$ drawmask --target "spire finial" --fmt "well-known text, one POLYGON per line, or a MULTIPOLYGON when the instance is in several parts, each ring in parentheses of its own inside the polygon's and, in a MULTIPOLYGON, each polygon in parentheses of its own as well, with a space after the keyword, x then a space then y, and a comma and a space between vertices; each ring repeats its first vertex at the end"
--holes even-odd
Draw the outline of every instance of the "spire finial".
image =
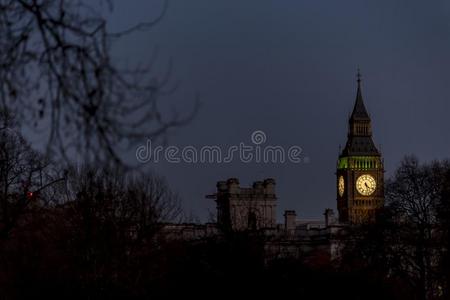
POLYGON ((355 105, 352 114, 350 118, 369 119, 369 116, 364 105, 362 96, 361 87, 361 75, 360 70, 358 67, 357 74, 357 89, 355 105))
POLYGON ((357 78, 358 88, 360 85, 361 81, 361 77, 362 77, 360 72, 360 68, 358 66, 357 71, 357 78))

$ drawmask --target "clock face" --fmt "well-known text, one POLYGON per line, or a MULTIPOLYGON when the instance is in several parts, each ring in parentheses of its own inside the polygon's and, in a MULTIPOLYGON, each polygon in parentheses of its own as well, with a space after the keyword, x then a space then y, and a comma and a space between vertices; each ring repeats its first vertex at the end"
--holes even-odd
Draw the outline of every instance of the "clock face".
POLYGON ((344 183, 344 179, 343 176, 340 176, 338 180, 338 191, 340 196, 342 197, 344 193, 345 187, 344 183))
POLYGON ((375 178, 370 175, 367 174, 359 176, 356 182, 356 186, 357 190, 361 195, 366 196, 373 194, 376 188, 376 183, 375 178))

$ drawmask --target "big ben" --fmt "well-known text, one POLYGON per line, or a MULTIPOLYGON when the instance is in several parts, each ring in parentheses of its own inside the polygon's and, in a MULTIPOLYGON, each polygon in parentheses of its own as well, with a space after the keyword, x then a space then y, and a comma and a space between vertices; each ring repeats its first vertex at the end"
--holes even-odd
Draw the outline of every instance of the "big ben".
POLYGON ((348 122, 348 132, 347 141, 345 147, 341 152, 338 159, 336 176, 337 196, 337 205, 340 223, 358 224, 373 221, 377 211, 384 206, 384 171, 383 160, 381 154, 373 142, 371 120, 364 104, 361 88, 361 77, 358 70, 357 83, 357 89, 356 98, 353 110, 348 122))

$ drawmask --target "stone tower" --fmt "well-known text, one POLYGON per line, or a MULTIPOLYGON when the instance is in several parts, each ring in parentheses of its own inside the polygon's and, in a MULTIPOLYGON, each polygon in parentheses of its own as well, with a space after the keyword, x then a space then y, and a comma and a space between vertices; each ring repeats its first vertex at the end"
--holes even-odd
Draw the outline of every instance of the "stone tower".
POLYGON ((384 206, 384 171, 383 162, 381 154, 376 147, 372 139, 372 131, 371 120, 364 104, 361 89, 361 77, 358 70, 357 89, 356 99, 353 110, 348 122, 348 136, 346 145, 338 157, 336 177, 337 195, 337 206, 339 214, 339 222, 346 223, 356 224, 374 220, 375 212, 384 206))
POLYGON ((246 188, 241 187, 237 178, 231 178, 226 181, 219 181, 217 184, 217 193, 215 197, 217 204, 217 221, 219 226, 225 230, 240 231, 266 229, 276 227, 276 208, 275 181, 269 178, 262 181, 258 181, 254 182, 252 187, 246 188))

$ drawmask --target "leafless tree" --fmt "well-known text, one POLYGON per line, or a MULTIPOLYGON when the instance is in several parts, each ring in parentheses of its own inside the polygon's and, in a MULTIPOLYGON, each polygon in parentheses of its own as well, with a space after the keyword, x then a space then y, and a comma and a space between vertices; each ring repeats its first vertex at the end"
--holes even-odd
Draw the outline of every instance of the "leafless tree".
POLYGON ((445 217, 442 213, 449 207, 443 201, 443 193, 448 187, 449 180, 445 181, 450 169, 450 164, 446 161, 436 161, 429 163, 419 163, 418 159, 412 156, 406 156, 386 185, 386 207, 377 218, 377 222, 350 229, 350 233, 347 242, 348 253, 362 265, 381 276, 383 280, 398 280, 408 285, 417 299, 433 299, 442 296, 442 286, 441 265, 443 254, 447 252, 444 234, 446 230, 443 221, 445 217))
POLYGON ((449 166, 448 162, 433 162, 429 164, 420 164, 416 157, 406 157, 387 186, 387 199, 396 219, 397 229, 396 235, 399 243, 395 243, 396 251, 401 253, 401 264, 404 270, 413 278, 422 299, 428 299, 435 296, 437 288, 436 272, 441 246, 437 241, 439 230, 437 215, 444 184, 444 175, 449 166))
POLYGON ((69 169, 67 195, 66 200, 70 206, 72 204, 78 205, 77 201, 90 201, 97 207, 103 209, 114 217, 128 219, 133 222, 137 220, 143 224, 151 224, 176 221, 181 213, 178 196, 170 190, 165 180, 153 174, 146 174, 136 171, 129 172, 120 167, 108 167, 86 166, 79 167, 73 167, 69 169))
POLYGON ((176 222, 180 216, 181 212, 177 195, 169 189, 164 179, 151 175, 126 172, 121 168, 83 166, 71 168, 68 175, 66 200, 62 206, 65 215, 64 230, 69 236, 67 248, 71 250, 73 257, 68 260, 76 263, 82 268, 76 272, 82 274, 86 284, 95 285, 104 282, 114 285, 120 282, 128 282, 131 287, 143 280, 150 280, 143 275, 151 270, 152 264, 145 267, 141 264, 147 263, 158 249, 156 237, 159 231, 165 222, 176 222))
POLYGON ((107 20, 102 14, 103 2, 54 0, 0 0, 0 104, 17 114, 21 125, 29 126, 46 138, 47 149, 49 154, 55 153, 67 159, 75 153, 85 161, 101 161, 112 160, 122 164, 121 152, 146 138, 156 139, 162 136, 170 128, 184 124, 192 117, 192 113, 167 115, 162 114, 158 99, 172 91, 170 80, 170 72, 158 79, 152 72, 152 58, 148 65, 131 68, 119 65, 111 56, 112 45, 124 35, 151 27, 160 21, 167 8, 167 1, 159 16, 147 23, 140 23, 121 32, 108 32, 107 20))
POLYGON ((447 166, 444 171, 443 176, 443 181, 441 198, 437 210, 437 216, 439 228, 439 235, 437 241, 440 246, 440 256, 438 272, 438 277, 441 281, 437 291, 442 293, 442 298, 446 299, 450 297, 450 168, 447 161, 447 166))
POLYGON ((44 158, 31 148, 14 125, 14 119, 9 112, 2 111, 0 114, 1 127, 0 132, 0 187, 1 191, 0 198, 0 236, 3 238, 7 237, 19 220, 31 205, 40 206, 46 206, 48 198, 43 195, 50 192, 47 188, 60 181, 59 174, 53 170, 51 164, 47 162, 44 158))

